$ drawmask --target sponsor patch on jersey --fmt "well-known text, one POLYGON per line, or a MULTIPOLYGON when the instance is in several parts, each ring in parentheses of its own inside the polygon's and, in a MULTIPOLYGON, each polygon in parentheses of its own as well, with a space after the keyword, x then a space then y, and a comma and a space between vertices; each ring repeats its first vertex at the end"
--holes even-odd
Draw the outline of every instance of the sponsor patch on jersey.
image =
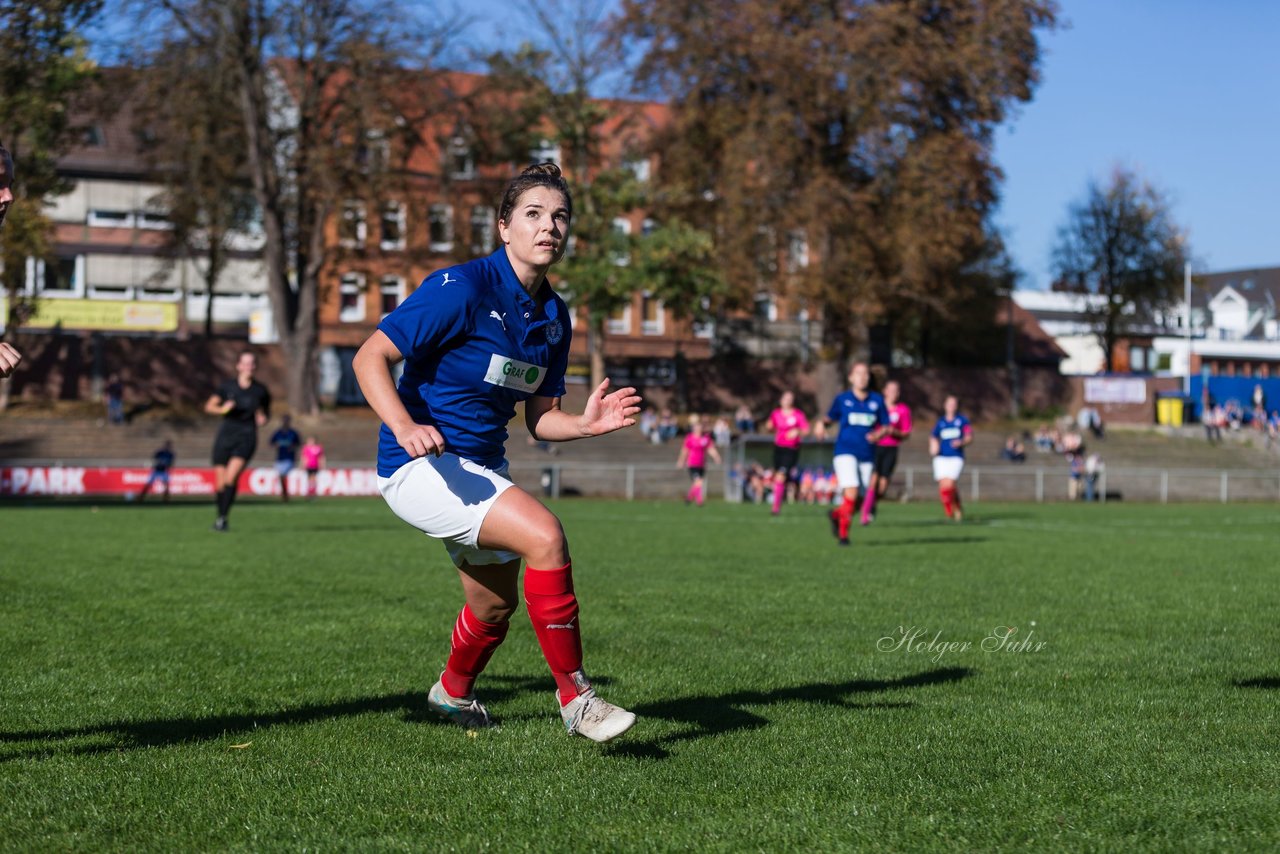
POLYGON ((504 387, 527 392, 536 391, 545 375, 545 367, 535 365, 498 354, 493 354, 485 378, 485 382, 504 387))
POLYGON ((939 438, 946 440, 952 440, 961 438, 962 434, 962 430, 957 427, 948 427, 940 430, 939 433, 939 438))
POLYGON ((877 423, 878 419, 873 413, 862 413, 855 412, 847 414, 847 423, 851 426, 871 427, 877 423))

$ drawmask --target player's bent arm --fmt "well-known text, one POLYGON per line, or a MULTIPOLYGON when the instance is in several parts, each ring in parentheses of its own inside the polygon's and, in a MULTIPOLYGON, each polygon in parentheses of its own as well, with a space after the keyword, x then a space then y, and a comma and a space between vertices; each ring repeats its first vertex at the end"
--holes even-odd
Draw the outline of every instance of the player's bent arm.
POLYGON ((205 403, 204 410, 207 414, 216 415, 226 415, 234 406, 234 401, 228 400, 224 400, 219 394, 215 393, 205 403))
POLYGON ((630 386, 606 394, 610 381, 606 378, 589 397, 582 414, 568 413, 561 409, 560 399, 534 395, 525 401, 525 418, 527 427, 534 438, 541 441, 566 441, 609 433, 635 424, 641 399, 630 386))
POLYGON ((722 464, 721 456, 713 444, 708 449, 709 454, 717 465, 722 464))
POLYGON ((442 453, 444 449, 443 438, 434 426, 417 424, 406 410, 397 393, 391 371, 392 366, 402 361, 403 357, 393 342, 380 330, 375 330, 358 351, 353 360, 353 369, 363 394, 373 410, 392 432, 399 444, 413 457, 442 453))
POLYGON ((940 444, 938 438, 930 435, 929 444, 929 452, 930 456, 937 456, 940 450, 940 444))

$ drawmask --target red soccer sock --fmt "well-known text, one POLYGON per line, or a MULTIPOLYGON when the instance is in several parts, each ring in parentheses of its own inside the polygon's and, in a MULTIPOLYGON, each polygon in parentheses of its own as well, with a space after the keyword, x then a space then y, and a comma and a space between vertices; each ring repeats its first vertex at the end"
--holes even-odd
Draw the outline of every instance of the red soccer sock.
POLYGON ((953 513, 956 511, 963 511, 962 503, 958 487, 952 487, 950 491, 951 493, 951 500, 953 508, 953 513))
POLYGON ((561 705, 567 704, 590 685, 582 671, 582 647, 578 620, 579 608, 573 589, 570 563, 558 568, 545 571, 527 567, 524 579, 524 592, 527 609, 539 643, 559 690, 561 705))
POLYGON ((844 496, 842 503, 836 512, 836 516, 838 525, 838 534, 840 539, 846 539, 848 535, 854 513, 856 509, 855 505, 855 501, 854 497, 844 496))
POLYGON ((476 617, 468 605, 464 605, 456 621, 452 637, 451 652, 441 678, 444 688, 450 696, 460 698, 469 696, 473 691, 476 678, 485 668, 495 650, 505 640, 509 627, 509 621, 491 623, 483 621, 476 617))
POLYGON ((874 507, 876 499, 875 491, 871 489, 866 489, 863 501, 861 515, 861 519, 863 524, 869 523, 871 514, 874 512, 874 507))
POLYGON ((939 487, 939 493, 946 517, 950 518, 953 514, 952 499, 952 492, 949 488, 939 487))

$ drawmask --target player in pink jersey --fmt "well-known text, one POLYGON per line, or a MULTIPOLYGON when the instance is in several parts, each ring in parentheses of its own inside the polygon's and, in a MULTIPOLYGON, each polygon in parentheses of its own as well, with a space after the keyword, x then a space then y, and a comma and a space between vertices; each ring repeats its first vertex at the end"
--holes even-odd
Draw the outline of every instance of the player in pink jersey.
POLYGON ((877 442, 871 480, 871 487, 861 509, 861 524, 867 525, 874 516, 874 506, 877 500, 884 496, 897 465, 899 448, 902 442, 909 438, 912 428, 911 410, 902 401, 899 382, 891 380, 885 384, 883 395, 889 418, 889 429, 877 442))
POLYGON ((317 480, 317 475, 325 460, 324 448, 314 436, 307 438, 306 442, 301 449, 301 454, 304 467, 307 474, 307 494, 309 498, 314 498, 316 494, 317 480))
POLYGON ((779 406, 770 415, 765 428, 775 434, 774 459, 774 484, 772 504, 772 515, 778 515, 789 483, 795 481, 798 473, 799 452, 801 440, 810 431, 810 424, 804 413, 794 406, 794 394, 787 390, 781 396, 779 406))
POLYGON ((691 503, 701 507, 704 503, 705 460, 708 453, 717 465, 721 463, 721 458, 715 446, 713 437, 705 432, 702 420, 695 416, 690 419, 690 431, 686 436, 681 448, 677 462, 677 468, 687 466, 692 483, 685 497, 686 504, 691 503))

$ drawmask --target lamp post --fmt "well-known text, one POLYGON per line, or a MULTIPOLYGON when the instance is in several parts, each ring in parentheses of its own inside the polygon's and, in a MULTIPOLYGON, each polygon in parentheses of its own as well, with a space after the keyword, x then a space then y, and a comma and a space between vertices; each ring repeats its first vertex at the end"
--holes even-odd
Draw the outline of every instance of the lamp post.
POLYGON ((1191 394, 1192 354, 1192 334, 1191 330, 1192 322, 1191 291, 1191 264, 1188 260, 1184 266, 1185 331, 1186 339, 1186 356, 1187 362, 1183 393, 1189 398, 1191 394))

